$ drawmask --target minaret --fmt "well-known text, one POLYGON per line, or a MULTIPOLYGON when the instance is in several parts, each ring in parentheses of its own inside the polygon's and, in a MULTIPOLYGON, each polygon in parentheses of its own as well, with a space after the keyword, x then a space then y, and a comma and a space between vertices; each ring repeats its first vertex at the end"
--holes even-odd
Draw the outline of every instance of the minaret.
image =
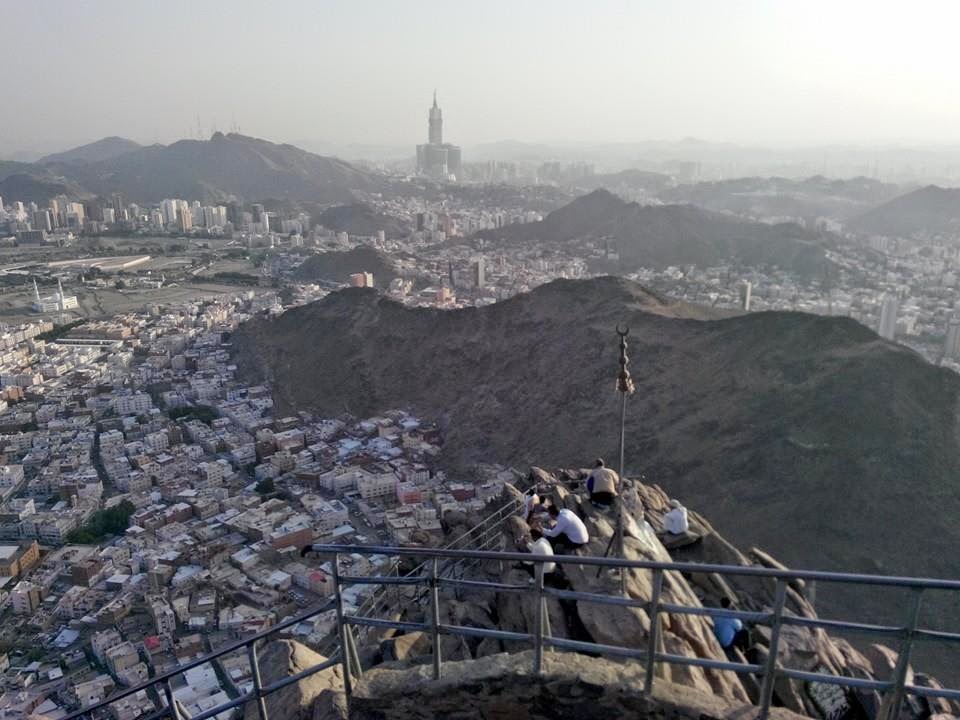
POLYGON ((434 91, 433 104, 429 112, 429 131, 428 138, 429 144, 437 145, 442 144, 442 112, 437 103, 436 91, 434 91))

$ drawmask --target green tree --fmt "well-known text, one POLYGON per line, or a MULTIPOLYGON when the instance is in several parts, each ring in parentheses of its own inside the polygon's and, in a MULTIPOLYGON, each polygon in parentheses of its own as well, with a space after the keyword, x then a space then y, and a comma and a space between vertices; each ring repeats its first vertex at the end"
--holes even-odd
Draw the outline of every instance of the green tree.
POLYGON ((274 481, 270 478, 266 478, 256 483, 255 488, 256 492, 262 495, 267 495, 273 493, 276 489, 274 481))

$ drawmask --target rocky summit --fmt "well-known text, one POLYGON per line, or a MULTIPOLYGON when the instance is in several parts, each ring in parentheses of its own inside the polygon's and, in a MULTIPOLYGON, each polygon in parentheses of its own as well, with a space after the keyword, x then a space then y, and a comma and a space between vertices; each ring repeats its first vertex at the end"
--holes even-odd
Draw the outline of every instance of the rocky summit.
MULTIPOLYGON (((338 667, 280 693, 270 702, 287 717, 399 719, 441 717, 471 718, 750 717, 760 693, 759 678, 690 665, 657 664, 652 696, 643 695, 645 668, 639 661, 547 650, 541 675, 532 673, 533 656, 528 643, 452 635, 441 635, 442 679, 432 678, 432 640, 427 633, 376 630, 367 635, 358 653, 365 667, 348 705, 338 667)), ((660 487, 628 479, 624 485, 626 516, 625 556, 629 559, 665 562, 676 560, 750 567, 782 567, 773 557, 757 548, 741 552, 697 512, 690 513, 690 531, 682 537, 663 533, 663 520, 670 498, 660 487)), ((871 680, 890 678, 898 653, 883 644, 856 646, 847 640, 818 628, 783 625, 778 658, 783 668, 871 680)), ((548 598, 547 605, 549 636, 638 649, 646 648, 652 621, 645 609, 548 598)), ((477 582, 468 592, 440 591, 441 624, 530 634, 537 620, 535 595, 489 589, 477 582)), ((846 718, 850 720, 876 720, 886 709, 879 693, 781 678, 774 684, 772 717, 846 718)), ((740 611, 771 612, 775 584, 767 578, 665 572, 661 602, 688 607, 718 607, 725 597, 740 611)), ((752 640, 745 654, 733 649, 728 656, 715 639, 711 618, 673 612, 660 614, 658 652, 686 658, 764 663, 770 642, 770 629, 760 623, 752 628, 752 640)), ((533 467, 528 480, 538 486, 541 497, 579 514, 590 531, 590 541, 580 555, 602 556, 614 533, 614 511, 593 505, 578 491, 587 472, 578 470, 545 471, 533 467)), ((619 578, 608 572, 598 574, 587 566, 565 565, 562 585, 572 591, 619 595, 619 578)), ((323 660, 295 644, 283 640, 263 655, 267 662, 277 661, 270 682, 323 660)), ((528 574, 508 563, 486 562, 462 568, 461 579, 525 586, 528 574)), ((415 623, 429 622, 429 606, 412 591, 381 609, 391 619, 415 623)), ((793 580, 786 591, 785 615, 816 620, 810 586, 793 580)), ((910 697, 903 707, 902 720, 957 714, 959 708, 951 702, 910 697)), ((652 600, 652 572, 632 569, 626 579, 627 596, 642 603, 652 600)), ((503 523, 501 549, 511 550, 529 538, 529 527, 516 515, 503 523)), ((910 684, 940 687, 938 680, 911 667, 907 672, 910 684)), ((503 496, 490 502, 488 511, 521 497, 519 490, 507 484, 503 496)), ((449 532, 458 535, 485 513, 459 519, 449 532)))
MULTIPOLYGON (((708 510, 712 522, 735 543, 764 546, 793 567, 950 577, 955 571, 954 551, 960 542, 958 479, 960 475, 960 378, 849 319, 777 312, 732 316, 660 297, 629 281, 609 277, 583 281, 557 281, 492 306, 451 311, 405 308, 368 289, 348 289, 274 319, 249 322, 234 337, 235 360, 250 376, 270 379, 280 411, 313 410, 324 416, 348 413, 361 417, 399 406, 445 422, 444 462, 454 466, 493 460, 518 467, 552 463, 580 465, 598 456, 617 456, 620 407, 614 384, 618 369, 615 325, 630 325, 630 366, 637 388, 627 407, 626 469, 666 488, 689 507, 708 510)), ((903 620, 886 614, 889 601, 821 588, 821 600, 840 612, 876 610, 876 620, 903 620)), ((956 618, 956 606, 932 597, 929 609, 956 618)))

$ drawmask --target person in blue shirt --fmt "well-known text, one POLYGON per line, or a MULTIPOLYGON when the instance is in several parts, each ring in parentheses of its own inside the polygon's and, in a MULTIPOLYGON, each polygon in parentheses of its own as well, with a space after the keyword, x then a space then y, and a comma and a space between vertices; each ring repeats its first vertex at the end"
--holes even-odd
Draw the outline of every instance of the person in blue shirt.
MULTIPOLYGON (((715 617, 714 622, 714 633, 721 646, 727 652, 735 647, 746 653, 750 643, 749 633, 739 618, 723 617, 715 617)), ((721 608, 730 609, 731 605, 730 599, 724 596, 721 600, 721 608)))

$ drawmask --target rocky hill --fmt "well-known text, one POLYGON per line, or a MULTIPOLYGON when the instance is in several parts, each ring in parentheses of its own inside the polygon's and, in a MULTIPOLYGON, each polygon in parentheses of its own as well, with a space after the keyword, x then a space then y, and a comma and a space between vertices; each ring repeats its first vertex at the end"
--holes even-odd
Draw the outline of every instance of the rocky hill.
POLYGON ((94 142, 65 151, 48 155, 37 161, 38 165, 65 163, 86 163, 106 161, 127 153, 140 149, 141 145, 133 141, 121 137, 111 136, 94 142))
MULTIPOLYGON (((353 203, 356 199, 354 192, 372 190, 381 187, 379 177, 337 159, 313 154, 290 145, 281 145, 237 134, 216 133, 207 141, 183 140, 167 146, 159 145, 121 150, 117 142, 83 147, 59 156, 49 156, 42 164, 20 164, 16 171, 28 174, 39 183, 60 177, 71 189, 70 195, 107 195, 118 192, 134 202, 157 202, 168 197, 199 199, 204 202, 221 202, 233 197, 248 201, 263 201, 271 198, 320 204, 353 203)), ((49 196, 36 198, 42 202, 56 193, 51 186, 49 196)), ((22 198, 15 191, 8 196, 22 198)))
POLYGON ((845 220, 861 215, 904 192, 899 186, 863 177, 844 180, 815 176, 802 180, 775 177, 769 178, 752 177, 684 185, 666 189, 659 193, 660 200, 671 203, 689 203, 713 211, 760 218, 777 217, 796 217, 814 220, 820 216, 845 220))
POLYGON ((82 201, 91 195, 76 184, 61 176, 59 177, 44 171, 38 171, 31 168, 22 172, 13 172, 4 176, 0 177, 0 197, 15 198, 26 203, 33 202, 43 205, 51 198, 63 194, 82 201))
POLYGON ((630 272, 642 267, 661 267, 690 264, 709 266, 736 260, 754 266, 775 266, 806 275, 819 273, 826 262, 823 245, 817 237, 794 224, 772 225, 747 221, 711 212, 689 205, 662 205, 644 206, 626 201, 601 188, 547 215, 542 222, 513 225, 500 229, 483 231, 477 235, 489 241, 513 244, 536 241, 559 245, 590 241, 612 242, 620 255, 616 271, 630 272))
POLYGON ((920 233, 926 234, 947 233, 955 235, 960 231, 960 188, 943 188, 931 185, 891 200, 857 218, 853 226, 861 231, 891 236, 909 236, 920 233))
POLYGON ((347 283, 351 274, 362 272, 369 272, 373 274, 375 286, 379 288, 386 287, 397 275, 396 269, 387 257, 376 249, 366 246, 359 246, 348 251, 335 251, 321 253, 309 256, 296 270, 294 274, 297 279, 305 281, 324 281, 338 283, 347 283))
POLYGON ((373 236, 379 231, 383 230, 388 237, 405 236, 409 231, 409 227, 398 219, 378 213, 366 203, 353 203, 353 204, 337 206, 326 209, 314 217, 314 222, 332 230, 346 232, 351 235, 373 236))
POLYGON ((598 455, 616 457, 620 403, 613 389, 617 370, 616 323, 629 323, 632 367, 637 389, 627 412, 627 465, 694 506, 709 508, 712 521, 735 542, 762 545, 793 566, 944 576, 954 573, 953 550, 960 541, 958 479, 960 475, 959 376, 932 366, 911 350, 884 340, 853 320, 792 313, 762 313, 722 318, 708 310, 663 299, 623 279, 603 278, 587 281, 558 281, 493 306, 452 311, 405 308, 371 291, 351 288, 268 321, 250 321, 235 334, 236 359, 246 373, 271 379, 279 410, 310 409, 331 416, 347 411, 362 417, 397 406, 445 420, 445 463, 455 464, 494 460, 519 466, 549 461, 579 465, 598 455))

